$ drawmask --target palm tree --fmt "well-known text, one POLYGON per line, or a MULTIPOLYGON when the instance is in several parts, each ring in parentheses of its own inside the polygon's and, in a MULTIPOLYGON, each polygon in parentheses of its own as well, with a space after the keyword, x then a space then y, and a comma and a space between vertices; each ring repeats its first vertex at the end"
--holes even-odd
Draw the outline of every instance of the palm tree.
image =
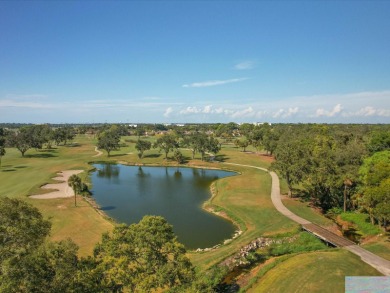
POLYGON ((75 206, 77 206, 76 201, 76 195, 81 191, 82 187, 82 182, 80 177, 75 174, 71 176, 70 176, 68 180, 68 186, 69 186, 73 189, 74 193, 74 196, 75 206))

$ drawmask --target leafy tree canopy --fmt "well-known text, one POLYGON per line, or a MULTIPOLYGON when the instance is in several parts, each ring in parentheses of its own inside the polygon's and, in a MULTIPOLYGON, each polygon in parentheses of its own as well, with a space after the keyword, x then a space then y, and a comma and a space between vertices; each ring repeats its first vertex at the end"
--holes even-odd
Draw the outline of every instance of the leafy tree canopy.
POLYGON ((103 272, 103 282, 108 289, 115 290, 127 289, 131 292, 148 292, 160 288, 170 288, 191 282, 194 277, 194 270, 189 260, 185 255, 185 249, 183 245, 178 242, 171 226, 164 218, 156 216, 145 216, 138 224, 126 225, 121 225, 116 227, 111 235, 104 234, 102 242, 95 247, 94 255, 98 263, 97 269, 103 272))

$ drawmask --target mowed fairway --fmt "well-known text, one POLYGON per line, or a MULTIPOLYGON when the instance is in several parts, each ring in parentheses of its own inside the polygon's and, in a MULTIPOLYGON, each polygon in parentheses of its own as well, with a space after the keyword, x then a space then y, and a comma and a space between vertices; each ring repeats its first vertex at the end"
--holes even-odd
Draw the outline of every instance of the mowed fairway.
POLYGON ((344 292, 345 280, 345 276, 378 276, 382 275, 370 266, 362 262, 359 257, 343 249, 336 249, 333 251, 315 252, 297 255, 290 258, 279 264, 268 272, 246 292, 250 293, 261 292, 278 292, 283 293, 287 292, 291 293, 296 292, 300 292, 304 293, 309 292, 327 292, 331 293, 344 292))
MULTIPOLYGON (((219 180, 215 184, 215 188, 217 195, 210 200, 211 204, 218 207, 238 221, 244 233, 234 241, 215 250, 205 253, 195 253, 191 254, 191 259, 195 265, 202 267, 207 267, 221 260, 252 240, 261 236, 268 236, 286 233, 295 231, 299 226, 287 218, 279 214, 274 207, 270 198, 271 182, 270 175, 266 172, 255 169, 224 164, 222 163, 214 163, 210 166, 216 167, 227 168, 240 173, 240 175, 219 180)), ((220 153, 225 156, 227 162, 242 164, 250 164, 268 168, 269 163, 262 160, 262 157, 255 154, 247 153, 243 153, 233 149, 223 150, 220 153)))

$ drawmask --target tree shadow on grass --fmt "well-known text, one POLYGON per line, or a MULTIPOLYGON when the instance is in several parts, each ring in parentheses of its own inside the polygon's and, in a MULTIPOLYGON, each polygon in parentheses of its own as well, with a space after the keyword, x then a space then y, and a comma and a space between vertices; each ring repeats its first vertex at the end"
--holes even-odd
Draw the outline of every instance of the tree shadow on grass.
POLYGON ((119 154, 112 154, 108 157, 116 157, 128 155, 125 153, 121 153, 119 154))
POLYGON ((163 154, 148 154, 143 156, 145 157, 143 158, 157 158, 161 156, 163 154))
POLYGON ((13 172, 18 170, 12 169, 2 169, 0 168, 1 171, 4 172, 13 172))
POLYGON ((65 147, 69 147, 70 148, 75 147, 79 147, 83 145, 79 143, 71 143, 66 145, 65 146, 65 147))
POLYGON ((21 169, 29 167, 27 166, 22 165, 20 166, 16 166, 13 168, 21 169))
POLYGON ((229 160, 229 157, 225 155, 221 155, 223 154, 219 155, 216 155, 214 160, 220 162, 225 162, 228 158, 229 160))
POLYGON ((56 149, 50 148, 52 149, 45 149, 39 150, 39 152, 50 153, 57 152, 57 149, 56 149))
POLYGON ((57 157, 59 156, 48 153, 41 153, 39 154, 28 154, 23 157, 28 158, 46 158, 57 157))

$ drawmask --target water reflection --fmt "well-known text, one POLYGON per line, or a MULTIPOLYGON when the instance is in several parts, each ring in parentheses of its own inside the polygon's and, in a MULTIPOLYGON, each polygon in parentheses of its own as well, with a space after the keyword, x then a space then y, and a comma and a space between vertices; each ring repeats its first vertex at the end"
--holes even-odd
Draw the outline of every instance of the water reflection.
POLYGON ((147 172, 146 173, 140 165, 138 168, 138 171, 137 176, 142 179, 144 179, 151 176, 151 174, 147 172))
POLYGON ((182 177, 182 171, 181 173, 180 169, 177 169, 174 173, 174 177, 176 180, 180 180, 182 177))
POLYGON ((205 211, 201 208, 203 203, 210 198, 210 185, 215 179, 234 175, 235 173, 216 170, 211 170, 173 167, 155 167, 127 166, 108 164, 96 164, 97 172, 92 173, 93 195, 96 201, 105 211, 108 215, 118 221, 129 224, 137 222, 145 215, 159 215, 165 217, 173 227, 178 239, 189 248, 200 248, 211 247, 232 236, 236 228, 232 223, 205 211))
POLYGON ((97 176, 103 178, 109 178, 118 177, 120 172, 120 169, 118 165, 114 164, 100 164, 98 170, 97 176))

